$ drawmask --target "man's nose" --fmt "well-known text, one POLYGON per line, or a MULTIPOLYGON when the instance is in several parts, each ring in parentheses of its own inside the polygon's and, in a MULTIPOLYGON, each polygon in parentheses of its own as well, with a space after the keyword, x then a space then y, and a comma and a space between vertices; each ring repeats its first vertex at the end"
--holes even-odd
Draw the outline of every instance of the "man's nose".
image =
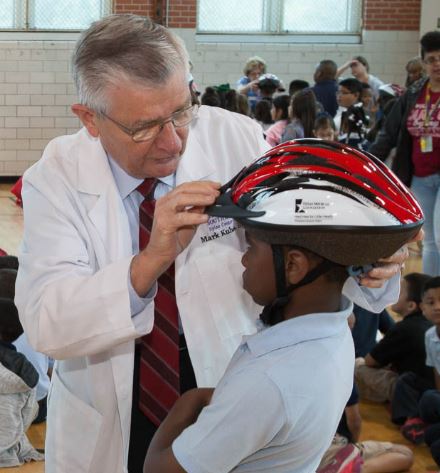
POLYGON ((168 154, 173 155, 179 154, 182 148, 182 139, 179 135, 178 130, 171 121, 169 121, 163 125, 156 139, 156 144, 158 148, 162 150, 167 151, 168 154))

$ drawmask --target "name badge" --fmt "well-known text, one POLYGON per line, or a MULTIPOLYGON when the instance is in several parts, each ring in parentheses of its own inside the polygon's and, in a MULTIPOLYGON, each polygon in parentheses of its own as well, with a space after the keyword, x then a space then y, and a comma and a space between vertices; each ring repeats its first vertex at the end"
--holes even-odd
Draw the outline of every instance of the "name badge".
POLYGON ((233 219, 226 219, 215 217, 210 217, 207 223, 207 227, 203 226, 205 232, 199 236, 201 243, 205 243, 214 240, 224 237, 236 231, 237 227, 233 219))
POLYGON ((432 136, 430 135, 424 135, 420 137, 420 149, 422 153, 428 153, 433 152, 433 143, 432 136))

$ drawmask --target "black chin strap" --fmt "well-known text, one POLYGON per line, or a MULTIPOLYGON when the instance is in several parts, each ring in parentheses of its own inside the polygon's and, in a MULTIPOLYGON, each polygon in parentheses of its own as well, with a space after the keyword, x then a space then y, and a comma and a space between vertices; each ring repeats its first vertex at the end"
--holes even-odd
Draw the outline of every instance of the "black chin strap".
POLYGON ((270 304, 265 306, 260 316, 260 319, 264 324, 272 326, 282 321, 283 319, 283 309, 287 304, 289 300, 289 291, 287 287, 285 274, 284 251, 283 246, 279 245, 272 245, 272 252, 275 275, 277 298, 270 304))
POLYGON ((285 268, 283 246, 279 245, 272 245, 272 249, 275 272, 277 296, 273 302, 265 307, 260 315, 260 319, 265 324, 271 326, 275 325, 284 320, 283 310, 289 301, 290 295, 295 289, 311 283, 319 277, 338 265, 328 260, 324 260, 311 270, 306 275, 302 280, 295 284, 287 286, 285 275, 285 268))

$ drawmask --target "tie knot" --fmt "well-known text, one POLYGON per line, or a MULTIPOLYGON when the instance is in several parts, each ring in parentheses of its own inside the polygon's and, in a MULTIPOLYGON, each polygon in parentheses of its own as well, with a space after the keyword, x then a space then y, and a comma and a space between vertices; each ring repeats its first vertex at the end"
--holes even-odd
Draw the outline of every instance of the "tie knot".
POLYGON ((149 198, 153 199, 153 193, 158 181, 156 178, 147 178, 135 189, 139 192, 145 197, 143 198, 149 198))

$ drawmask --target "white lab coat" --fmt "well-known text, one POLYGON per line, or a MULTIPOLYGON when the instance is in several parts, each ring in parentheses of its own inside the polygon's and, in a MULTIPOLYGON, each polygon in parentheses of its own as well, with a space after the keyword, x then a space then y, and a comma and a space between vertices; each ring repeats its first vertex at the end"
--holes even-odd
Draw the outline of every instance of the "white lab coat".
MULTIPOLYGON (((30 342, 36 349, 58 360, 55 365, 49 397, 46 448, 46 473, 126 472, 131 406, 134 339, 150 331, 153 324, 153 303, 135 317, 131 317, 127 283, 132 248, 127 217, 105 153, 98 139, 94 139, 83 129, 74 135, 59 137, 49 143, 40 161, 25 173, 23 190, 25 229, 17 283, 16 300, 22 322, 30 342)), ((199 386, 211 386, 216 384, 244 334, 252 333, 260 310, 241 287, 241 254, 244 249, 243 229, 236 229, 233 220, 213 219, 199 228, 191 244, 176 260, 176 298, 191 358, 199 386)), ((260 127, 248 118, 216 108, 201 107, 198 119, 191 125, 187 146, 176 174, 176 183, 207 179, 226 182, 244 166, 267 149, 260 127)), ((380 308, 390 300, 382 297, 380 308)), ((356 292, 357 286, 353 284, 351 293, 356 292)))
MULTIPOLYGON (((82 129, 75 135, 59 137, 49 143, 40 161, 25 173, 23 191, 25 228, 16 293, 20 316, 31 345, 59 361, 55 365, 49 399, 46 457, 46 473, 115 472, 126 471, 131 405, 134 339, 150 331, 153 323, 153 303, 135 317, 131 317, 127 284, 132 248, 128 220, 105 153, 99 141, 82 129)), ((243 244, 236 231, 232 231, 232 220, 215 230, 212 221, 198 231, 192 245, 176 260, 176 292, 183 325, 197 377, 201 385, 213 385, 222 374, 243 333, 254 332, 253 322, 259 311, 249 309, 253 304, 241 288, 240 252, 243 244), (222 230, 228 234, 209 241, 214 232, 221 236, 222 230)), ((197 121, 192 125, 186 149, 176 175, 177 184, 193 180, 210 179, 224 182, 267 149, 260 127, 249 119, 217 109, 202 107, 197 121)))

